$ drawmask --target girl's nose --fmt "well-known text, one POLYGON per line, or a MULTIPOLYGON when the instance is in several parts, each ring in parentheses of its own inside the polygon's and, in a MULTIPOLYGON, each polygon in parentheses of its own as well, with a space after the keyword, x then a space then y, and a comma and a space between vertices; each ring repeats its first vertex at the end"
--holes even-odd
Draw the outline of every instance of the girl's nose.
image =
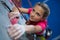
POLYGON ((33 14, 30 16, 34 17, 35 15, 35 13, 31 13, 33 14))

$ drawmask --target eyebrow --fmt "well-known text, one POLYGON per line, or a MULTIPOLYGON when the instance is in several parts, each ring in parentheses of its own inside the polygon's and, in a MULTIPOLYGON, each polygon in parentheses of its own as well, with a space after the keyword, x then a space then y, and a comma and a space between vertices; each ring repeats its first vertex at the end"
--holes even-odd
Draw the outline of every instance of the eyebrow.
POLYGON ((37 12, 36 13, 40 16, 40 15, 42 15, 37 12))
MULTIPOLYGON (((39 16, 42 15, 38 13, 40 12, 36 12, 39 16)), ((33 10, 34 11, 35 11, 34 7, 33 10)))

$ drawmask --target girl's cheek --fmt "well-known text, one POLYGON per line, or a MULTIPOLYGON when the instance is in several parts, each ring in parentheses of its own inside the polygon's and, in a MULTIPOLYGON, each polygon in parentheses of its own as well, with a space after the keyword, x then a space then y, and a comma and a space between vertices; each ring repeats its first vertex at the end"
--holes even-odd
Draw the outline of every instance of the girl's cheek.
POLYGON ((14 24, 18 23, 18 19, 15 18, 9 21, 13 24, 14 24))
POLYGON ((42 19, 39 17, 35 17, 36 22, 37 21, 40 21, 42 19))

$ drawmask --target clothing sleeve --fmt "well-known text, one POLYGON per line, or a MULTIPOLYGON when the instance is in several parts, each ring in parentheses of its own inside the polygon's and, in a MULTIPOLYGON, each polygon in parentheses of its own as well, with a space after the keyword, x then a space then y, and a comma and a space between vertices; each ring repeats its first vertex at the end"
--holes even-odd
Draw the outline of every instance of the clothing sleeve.
POLYGON ((30 8, 28 9, 28 13, 29 15, 32 10, 32 8, 30 8))
POLYGON ((42 21, 44 22, 40 22, 36 25, 38 25, 42 28, 42 32, 45 28, 46 30, 47 25, 47 21, 42 21))

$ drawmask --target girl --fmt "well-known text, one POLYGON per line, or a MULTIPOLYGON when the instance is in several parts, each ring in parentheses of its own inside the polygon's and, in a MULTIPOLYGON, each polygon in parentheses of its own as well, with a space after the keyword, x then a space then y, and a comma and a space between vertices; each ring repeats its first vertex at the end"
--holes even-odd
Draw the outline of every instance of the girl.
MULTIPOLYGON (((46 26, 47 26, 47 20, 46 20, 50 12, 49 7, 47 6, 47 4, 38 2, 33 8, 26 9, 26 8, 19 8, 22 13, 26 13, 30 15, 30 17, 29 20, 26 21, 26 23, 28 25, 24 26, 25 27, 25 30, 24 30, 26 33, 36 33, 37 35, 41 35, 44 30, 46 29, 46 26)), ((14 39, 18 39, 20 37, 20 34, 21 32, 19 32, 17 31, 17 32, 15 31, 14 32, 17 33, 15 36, 14 34, 10 34, 11 36, 14 37, 14 39), (14 36, 11 35, 14 35, 14 36), (18 32, 18 33, 17 32, 18 32)), ((15 6, 12 11, 18 11, 17 8, 15 6)), ((13 30, 9 32, 9 33, 11 32, 11 33, 13 33, 13 30)), ((15 30, 17 30, 17 29, 15 29, 11 26, 11 28, 13 28, 15 30)), ((20 26, 20 27, 23 27, 23 26, 20 26)), ((21 28, 21 29, 24 29, 24 28, 21 28)), ((15 25, 16 26, 16 25, 15 25)), ((11 29, 10 29, 11 30, 11 29)))

